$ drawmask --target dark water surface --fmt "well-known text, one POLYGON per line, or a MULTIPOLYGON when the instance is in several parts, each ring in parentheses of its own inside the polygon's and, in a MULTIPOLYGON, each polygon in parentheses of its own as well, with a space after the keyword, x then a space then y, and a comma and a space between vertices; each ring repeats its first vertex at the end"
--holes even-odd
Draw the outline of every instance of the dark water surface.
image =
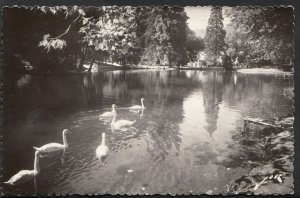
POLYGON ((293 100, 285 94, 293 85, 292 76, 284 75, 269 75, 229 73, 214 71, 111 71, 79 76, 23 76, 16 83, 6 83, 5 101, 4 158, 3 180, 7 180, 18 171, 24 169, 33 169, 34 150, 31 146, 40 146, 52 142, 62 143, 62 130, 67 128, 73 132, 68 135, 69 146, 66 152, 40 159, 41 172, 34 181, 15 187, 5 187, 5 192, 10 193, 73 194, 102 194, 106 193, 117 194, 177 194, 204 193, 210 190, 217 194, 231 181, 250 171, 246 165, 250 155, 248 149, 240 142, 243 120, 247 116, 268 119, 290 115, 293 111, 293 100), (125 131, 111 131, 110 126, 101 124, 98 119, 98 115, 110 109, 113 103, 117 105, 118 119, 137 120, 133 127, 125 131), (95 156, 95 149, 101 143, 101 132, 106 132, 107 142, 110 152, 108 157, 103 165, 95 156), (136 114, 128 111, 125 107, 140 104, 140 97, 145 97, 145 105, 147 109, 136 114))

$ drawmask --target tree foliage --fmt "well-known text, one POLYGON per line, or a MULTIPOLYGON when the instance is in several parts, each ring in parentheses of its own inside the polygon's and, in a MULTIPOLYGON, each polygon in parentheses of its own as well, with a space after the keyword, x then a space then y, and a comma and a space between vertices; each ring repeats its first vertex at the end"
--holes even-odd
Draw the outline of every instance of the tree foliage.
POLYGON ((68 68, 71 63, 69 60, 79 49, 76 39, 76 31, 78 22, 72 23, 78 16, 78 12, 79 8, 75 10, 73 7, 60 6, 54 7, 37 6, 33 7, 25 7, 5 8, 3 11, 3 16, 5 21, 3 30, 4 36, 5 34, 3 43, 5 48, 4 58, 5 64, 10 66, 5 67, 7 72, 20 72, 24 71, 24 65, 19 62, 25 61, 28 62, 33 66, 33 70, 37 72, 59 72, 68 68), (42 39, 50 39, 52 34, 53 36, 60 35, 67 30, 69 31, 58 39, 60 40, 54 40, 48 43, 43 42, 39 48, 38 46, 42 39), (51 50, 53 47, 61 49, 59 50, 51 50), (46 47, 46 51, 42 49, 46 47), (70 29, 68 27, 72 24, 70 29), (69 14, 66 13, 67 9, 69 14))
POLYGON ((144 36, 143 34, 144 50, 143 59, 147 64, 156 65, 154 64, 167 65, 181 65, 187 62, 186 44, 187 32, 187 23, 186 25, 187 17, 184 8, 175 6, 176 7, 168 6, 156 6, 151 9, 147 14, 145 21, 146 26, 144 36))
POLYGON ((205 45, 205 50, 206 54, 207 54, 215 59, 220 55, 220 53, 225 51, 225 46, 226 48, 225 42, 225 38, 226 32, 224 29, 222 12, 222 8, 220 7, 213 7, 211 10, 210 19, 209 17, 208 25, 206 30, 206 34, 204 39, 205 45))
POLYGON ((15 56, 19 59, 30 62, 36 72, 60 72, 68 70, 82 70, 85 63, 90 65, 89 72, 94 63, 101 63, 101 61, 117 62, 124 65, 140 64, 161 65, 177 66, 186 64, 189 60, 195 57, 195 52, 201 48, 201 41, 197 38, 189 37, 189 31, 187 25, 187 16, 183 7, 173 6, 142 6, 136 7, 124 6, 81 7, 75 6, 71 7, 63 6, 48 7, 46 6, 29 7, 9 9, 4 9, 4 16, 6 21, 4 30, 5 38, 4 44, 6 47, 5 60, 9 62, 11 71, 13 71, 15 56), (15 26, 9 24, 16 24, 15 26))
POLYGON ((30 9, 33 10, 39 10, 46 14, 61 15, 65 15, 65 21, 68 17, 71 18, 75 16, 77 17, 70 23, 70 24, 64 32, 58 36, 52 38, 50 34, 47 34, 43 36, 43 40, 39 43, 38 47, 43 47, 49 52, 51 48, 56 49, 61 49, 66 46, 66 42, 63 38, 70 30, 71 26, 85 16, 85 11, 77 6, 71 7, 61 6, 49 7, 43 6, 41 7, 37 6, 30 9))
POLYGON ((274 64, 280 64, 284 63, 287 64, 291 62, 293 58, 293 47, 294 49, 293 40, 293 22, 294 24, 293 9, 290 7, 285 8, 283 7, 234 7, 226 10, 225 14, 230 17, 233 28, 245 39, 248 41, 250 50, 248 53, 250 61, 257 62, 261 60, 270 61, 274 64))
POLYGON ((191 61, 196 61, 197 59, 197 55, 199 52, 204 50, 205 48, 204 40, 200 37, 197 37, 193 31, 189 29, 187 31, 187 39, 186 43, 187 47, 188 59, 191 61))
POLYGON ((226 36, 225 41, 227 45, 227 53, 232 59, 236 60, 237 57, 238 59, 238 61, 244 63, 246 60, 246 54, 247 56, 250 52, 250 44, 249 39, 247 39, 243 33, 235 29, 232 25, 233 24, 229 24, 226 28, 226 36))
POLYGON ((45 48, 49 51, 51 47, 54 49, 61 49, 66 45, 66 41, 61 38, 68 33, 73 23, 78 22, 82 23, 78 33, 81 37, 80 44, 86 48, 88 48, 91 50, 81 50, 84 51, 91 51, 92 54, 107 52, 119 54, 124 55, 128 53, 129 49, 133 47, 135 38, 135 30, 136 26, 135 21, 135 8, 127 6, 123 7, 115 6, 104 6, 100 8, 94 8, 92 18, 85 17, 86 12, 91 12, 91 8, 86 8, 86 11, 82 8, 74 7, 65 11, 66 16, 73 14, 77 10, 77 16, 73 22, 68 27, 65 32, 56 37, 51 38, 49 34, 45 35, 43 40, 40 42, 39 46, 43 46, 45 48))
MULTIPOLYGON (((183 7, 178 7, 167 6, 147 7, 113 6, 105 6, 98 10, 98 17, 86 18, 85 15, 86 11, 83 9, 77 13, 78 17, 71 23, 82 20, 82 26, 79 30, 79 33, 82 38, 80 42, 83 47, 82 51, 90 52, 94 55, 105 52, 109 53, 112 60, 121 61, 125 66, 125 57, 132 63, 138 63, 140 55, 144 59, 146 64, 157 65, 155 64, 170 65, 178 65, 185 64, 188 58, 186 50, 187 24, 186 25, 187 17, 183 7)), ((57 37, 51 38, 49 34, 44 35, 44 39, 40 42, 39 46, 43 46, 48 52, 51 48, 56 49, 61 49, 66 46, 66 42, 60 38, 70 30, 71 24, 65 32, 57 37)))

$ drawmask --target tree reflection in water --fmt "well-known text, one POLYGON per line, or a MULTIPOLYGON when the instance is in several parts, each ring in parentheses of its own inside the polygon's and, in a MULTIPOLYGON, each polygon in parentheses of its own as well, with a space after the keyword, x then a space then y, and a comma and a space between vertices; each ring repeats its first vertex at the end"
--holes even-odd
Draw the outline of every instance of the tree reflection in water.
POLYGON ((207 75, 207 76, 205 80, 203 80, 203 98, 205 110, 206 118, 207 123, 206 128, 210 135, 212 136, 213 132, 217 129, 217 122, 219 110, 219 105, 222 101, 222 94, 223 89, 222 88, 223 84, 223 80, 221 75, 215 71, 214 71, 207 75))
MULTIPOLYGON (((47 170, 41 174, 38 187, 40 192, 50 193, 58 191, 78 193, 80 189, 95 193, 114 192, 137 193, 142 184, 149 193, 184 193, 189 194, 191 189, 196 193, 205 193, 212 185, 220 188, 236 175, 246 173, 250 159, 262 153, 243 141, 242 127, 244 117, 248 116, 266 119, 288 115, 293 111, 293 98, 285 96, 293 85, 292 78, 280 76, 245 75, 234 72, 230 73, 219 71, 138 71, 111 71, 75 76, 37 76, 25 77, 5 85, 5 122, 4 147, 9 149, 4 150, 5 162, 4 178, 8 177, 17 170, 31 165, 32 145, 42 145, 50 140, 61 140, 61 133, 55 133, 63 128, 74 129, 67 156, 63 165, 55 161, 49 162, 47 170), (110 110, 112 102, 116 104, 119 119, 138 120, 131 128, 125 131, 111 131, 110 126, 100 124, 97 116, 105 111, 110 110), (100 132, 107 132, 107 142, 111 152, 104 172, 99 166, 94 155, 95 148, 100 144, 100 132), (139 103, 143 96, 146 108, 143 112, 135 113, 131 112, 126 108, 139 103), (130 177, 126 169, 134 169, 130 177), (230 173, 226 168, 234 169, 235 173, 230 173), (18 145, 12 149, 9 145, 18 145)), ((287 144, 276 150, 282 154, 286 154, 291 145, 287 144)), ((291 162, 281 166, 287 170, 291 169, 291 162)), ((284 132, 280 141, 287 139, 284 132)))

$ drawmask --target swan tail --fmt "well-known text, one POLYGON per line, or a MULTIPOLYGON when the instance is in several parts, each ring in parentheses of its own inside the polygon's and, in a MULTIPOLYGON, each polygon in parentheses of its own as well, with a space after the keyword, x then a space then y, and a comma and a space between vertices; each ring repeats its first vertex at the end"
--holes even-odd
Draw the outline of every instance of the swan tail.
POLYGON ((40 151, 40 148, 36 147, 33 146, 33 147, 36 151, 40 151))
POLYGON ((13 185, 15 184, 9 181, 5 181, 7 182, 4 182, 4 184, 13 185))
POLYGON ((135 120, 131 123, 133 124, 137 121, 135 120))

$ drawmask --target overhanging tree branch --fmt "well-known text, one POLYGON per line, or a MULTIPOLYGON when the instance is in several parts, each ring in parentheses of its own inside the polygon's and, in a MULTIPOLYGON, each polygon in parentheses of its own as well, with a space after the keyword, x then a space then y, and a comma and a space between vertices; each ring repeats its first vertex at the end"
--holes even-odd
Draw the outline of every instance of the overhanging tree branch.
POLYGON ((52 39, 52 40, 61 38, 61 37, 65 35, 69 32, 71 27, 81 16, 80 14, 78 17, 73 20, 65 31, 65 32, 58 36, 53 38, 49 38, 47 38, 51 40, 52 39))

